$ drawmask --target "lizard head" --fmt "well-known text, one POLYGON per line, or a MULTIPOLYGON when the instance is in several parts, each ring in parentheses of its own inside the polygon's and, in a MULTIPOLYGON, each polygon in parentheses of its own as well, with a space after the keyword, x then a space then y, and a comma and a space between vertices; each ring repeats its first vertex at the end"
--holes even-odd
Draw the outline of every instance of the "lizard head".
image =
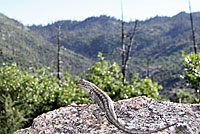
POLYGON ((89 93, 91 88, 92 88, 91 85, 91 83, 89 81, 82 79, 76 83, 77 86, 83 89, 89 93))

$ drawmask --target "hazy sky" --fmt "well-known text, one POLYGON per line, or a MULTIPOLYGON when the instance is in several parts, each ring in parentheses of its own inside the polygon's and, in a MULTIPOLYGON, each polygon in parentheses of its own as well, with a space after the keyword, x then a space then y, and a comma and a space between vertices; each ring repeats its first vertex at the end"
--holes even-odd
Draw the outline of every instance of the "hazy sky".
MULTIPOLYGON (((94 16, 105 15, 112 16, 118 19, 121 19, 121 0, 0 0, 0 12, 9 17, 17 20, 21 22, 26 25, 41 24, 45 25, 52 22, 60 20, 83 20, 88 17, 94 16)), ((140 20, 144 20, 157 15, 162 16, 172 16, 177 14, 182 11, 189 12, 188 0, 122 0, 124 12, 124 19, 127 21, 138 19, 140 20)), ((192 12, 200 11, 200 0, 191 0, 192 12)))

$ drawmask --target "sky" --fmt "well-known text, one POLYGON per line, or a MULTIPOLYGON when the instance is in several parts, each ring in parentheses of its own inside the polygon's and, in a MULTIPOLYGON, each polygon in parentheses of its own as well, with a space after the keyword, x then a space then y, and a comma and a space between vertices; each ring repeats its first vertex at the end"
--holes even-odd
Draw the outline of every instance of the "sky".
MULTIPOLYGON (((140 20, 145 20, 157 16, 174 16, 182 11, 189 12, 189 4, 188 0, 0 0, 0 12, 10 18, 12 18, 26 25, 34 25, 32 24, 38 25, 40 24, 45 25, 50 24, 56 21, 63 20, 74 20, 81 21, 87 18, 92 16, 96 16, 105 15, 114 17, 121 20, 121 4, 123 8, 123 15, 125 21, 133 21, 137 19, 140 20)), ((191 4, 192 12, 200 11, 200 0, 191 0, 191 4)))

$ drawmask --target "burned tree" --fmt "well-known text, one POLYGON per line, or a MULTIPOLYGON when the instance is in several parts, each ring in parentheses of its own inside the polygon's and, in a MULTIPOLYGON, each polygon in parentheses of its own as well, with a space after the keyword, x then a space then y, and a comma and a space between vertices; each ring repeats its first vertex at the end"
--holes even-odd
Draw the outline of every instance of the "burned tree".
POLYGON ((191 9, 191 5, 190 0, 189 0, 189 4, 190 16, 191 27, 193 40, 194 53, 197 54, 197 50, 196 43, 195 35, 193 22, 193 18, 191 9))
POLYGON ((59 24, 58 29, 58 34, 57 39, 58 37, 57 48, 57 77, 60 81, 61 79, 61 56, 60 55, 61 51, 60 53, 61 47, 61 28, 59 27, 61 27, 59 24))
POLYGON ((124 24, 125 24, 123 20, 123 9, 120 10, 122 10, 122 14, 121 29, 121 50, 122 62, 121 69, 123 77, 122 81, 125 82, 126 80, 126 73, 128 60, 130 59, 130 55, 131 49, 134 39, 135 33, 136 33, 137 23, 138 22, 136 19, 135 24, 135 25, 132 33, 125 33, 124 30, 124 24), (129 40, 129 41, 126 45, 125 38, 128 38, 129 40))

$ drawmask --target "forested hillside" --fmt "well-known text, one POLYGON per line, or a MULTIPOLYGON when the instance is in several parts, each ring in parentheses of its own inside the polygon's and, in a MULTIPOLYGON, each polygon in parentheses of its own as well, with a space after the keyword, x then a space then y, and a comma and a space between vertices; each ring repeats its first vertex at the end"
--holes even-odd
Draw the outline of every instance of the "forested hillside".
MULTIPOLYGON (((98 52, 102 52, 105 58, 111 62, 115 61, 121 64, 121 21, 111 17, 105 16, 87 18, 83 21, 74 21, 66 20, 60 21, 44 26, 35 26, 27 27, 16 21, 8 18, 0 13, 0 63, 7 62, 11 62, 15 61, 23 67, 34 67, 38 68, 43 67, 50 67, 54 72, 56 71, 57 53, 57 42, 58 26, 61 25, 61 45, 65 48, 61 50, 62 68, 63 72, 68 71, 73 75, 76 74, 80 75, 82 71, 87 69, 93 63, 97 60, 97 56, 98 52)), ((182 85, 180 76, 183 72, 183 61, 182 52, 189 53, 193 51, 192 38, 189 14, 182 12, 172 17, 156 17, 143 21, 139 21, 131 53, 131 59, 129 60, 128 73, 128 77, 131 78, 135 73, 139 73, 142 77, 146 77, 147 72, 147 68, 149 69, 150 77, 166 88, 170 89, 175 88, 180 88, 182 85)), ((199 21, 200 23, 200 13, 194 13, 193 15, 195 31, 198 47, 199 46, 200 28, 199 21)), ((135 22, 125 22, 125 32, 132 32, 135 22)))
MULTIPOLYGON (((48 41, 41 36, 36 33, 33 32, 28 28, 24 26, 20 23, 14 20, 10 19, 5 16, 1 14, 0 15, 0 64, 2 65, 3 62, 7 63, 16 62, 23 67, 32 67, 37 68, 46 67, 50 67, 50 70, 53 70, 53 72, 56 72, 57 58, 57 48, 56 44, 53 44, 48 41)), ((87 58, 82 56, 67 49, 63 49, 61 52, 61 59, 65 61, 62 63, 62 67, 63 71, 67 71, 72 73, 73 74, 77 74, 81 72, 85 69, 88 68, 91 62, 92 61, 87 58)), ((53 39, 57 40, 57 36, 53 39)))
MULTIPOLYGON (((183 61, 182 52, 189 53, 193 51, 193 47, 191 30, 190 19, 189 14, 182 12, 172 17, 156 17, 149 19, 145 21, 139 21, 136 34, 131 53, 131 58, 129 64, 128 70, 130 79, 134 73, 139 73, 145 78, 147 71, 147 64, 149 64, 150 77, 154 80, 158 82, 166 88, 180 88, 182 85, 180 76, 183 72, 183 61)), ((46 39, 56 45, 56 40, 52 37, 55 37, 57 33, 57 29, 58 25, 61 25, 62 35, 62 44, 64 47, 82 55, 93 60, 97 60, 96 59, 98 52, 102 52, 105 57, 110 61, 117 61, 120 65, 121 55, 120 51, 121 45, 121 22, 117 19, 106 16, 102 16, 98 17, 90 17, 83 21, 59 21, 49 25, 45 26, 31 26, 30 29, 35 32, 39 34, 46 39)), ((200 13, 194 13, 193 16, 197 42, 199 45, 200 29, 200 13)), ((132 32, 134 26, 134 22, 125 22, 125 32, 132 32)))

